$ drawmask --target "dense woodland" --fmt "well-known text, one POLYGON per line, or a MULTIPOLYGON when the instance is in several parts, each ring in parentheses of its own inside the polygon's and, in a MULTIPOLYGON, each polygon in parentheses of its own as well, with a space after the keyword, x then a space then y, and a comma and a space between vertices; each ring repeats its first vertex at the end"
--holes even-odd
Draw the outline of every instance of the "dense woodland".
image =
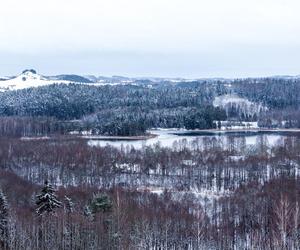
MULTIPOLYGON (((214 88, 212 89, 205 84, 200 84, 195 87, 179 87, 175 86, 150 88, 142 86, 105 86, 99 87, 78 84, 68 85, 61 84, 38 88, 34 88, 0 93, 0 115, 3 117, 35 117, 35 123, 39 124, 43 123, 44 117, 50 117, 58 120, 65 124, 68 120, 68 124, 73 123, 74 127, 67 126, 65 132, 72 130, 93 130, 94 133, 102 134, 121 135, 133 135, 144 134, 147 129, 153 127, 181 127, 185 126, 189 128, 212 128, 216 126, 213 120, 222 120, 226 119, 225 113, 221 109, 212 107, 211 101, 215 94, 214 88)), ((62 124, 60 128, 65 127, 62 124)))
POLYGON ((300 80, 298 79, 267 78, 262 78, 260 79, 251 79, 237 80, 232 83, 234 87, 234 92, 241 96, 245 97, 252 101, 256 102, 260 102, 269 107, 269 112, 260 115, 260 120, 261 126, 272 127, 272 121, 277 125, 282 121, 287 121, 286 127, 293 127, 300 128, 300 80))
POLYGON ((300 195, 299 156, 300 142, 298 137, 288 137, 278 146, 270 147, 263 137, 258 140, 257 145, 249 148, 242 138, 234 137, 229 139, 227 147, 222 149, 217 141, 208 139, 204 145, 196 141, 188 145, 183 141, 177 143, 171 148, 165 148, 158 145, 137 150, 133 148, 91 147, 84 140, 65 141, 57 140, 28 140, 8 139, 0 141, 0 180, 2 191, 0 195, 0 219, 1 245, 9 249, 207 249, 299 249, 300 215, 299 199, 300 195), (48 210, 47 201, 37 202, 45 191, 45 180, 49 181, 48 189, 58 205, 48 210))
POLYGON ((252 79, 237 80, 233 81, 234 90, 240 95, 248 98, 253 101, 261 102, 269 107, 277 109, 282 109, 290 107, 298 109, 300 105, 300 80, 298 79, 267 78, 252 79))

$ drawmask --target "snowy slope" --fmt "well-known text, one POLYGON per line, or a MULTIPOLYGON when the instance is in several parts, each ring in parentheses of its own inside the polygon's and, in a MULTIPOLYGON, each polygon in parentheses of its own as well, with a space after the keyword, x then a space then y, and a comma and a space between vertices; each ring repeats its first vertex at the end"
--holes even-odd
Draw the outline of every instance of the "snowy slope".
POLYGON ((114 85, 136 85, 134 80, 129 78, 116 76, 112 77, 98 77, 100 78, 92 77, 84 77, 77 75, 67 75, 47 76, 43 76, 36 73, 36 71, 31 69, 32 70, 25 70, 19 75, 15 77, 5 78, 1 78, 0 85, 0 91, 15 90, 28 88, 35 87, 39 87, 54 84, 67 84, 71 83, 78 84, 87 84, 95 86, 114 85))
POLYGON ((249 115, 257 114, 261 112, 262 111, 266 111, 267 109, 268 108, 259 103, 252 102, 245 98, 239 97, 238 95, 232 94, 225 94, 227 95, 218 96, 214 99, 213 104, 213 106, 218 107, 224 108, 227 114, 232 107, 238 108, 242 113, 249 115))
POLYGON ((15 90, 33 87, 37 87, 44 86, 56 83, 62 83, 66 84, 70 83, 70 81, 60 80, 51 80, 46 77, 43 76, 38 74, 33 70, 25 70, 19 75, 13 78, 8 80, 0 81, 0 90, 2 91, 11 90, 15 90))

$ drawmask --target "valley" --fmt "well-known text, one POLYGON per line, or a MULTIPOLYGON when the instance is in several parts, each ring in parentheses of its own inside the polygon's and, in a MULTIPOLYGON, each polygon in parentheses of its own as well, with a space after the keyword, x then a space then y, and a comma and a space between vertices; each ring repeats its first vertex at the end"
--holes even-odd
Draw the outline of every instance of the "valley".
POLYGON ((298 226, 293 218, 299 218, 300 170, 300 102, 298 94, 300 90, 300 80, 283 78, 186 80, 182 79, 145 79, 114 77, 101 78, 75 75, 45 76, 38 75, 34 70, 25 70, 22 74, 0 81, 2 88, 0 95, 0 183, 3 190, 2 198, 12 208, 8 216, 11 228, 5 228, 13 237, 14 249, 21 249, 29 242, 32 249, 51 244, 54 249, 122 249, 126 242, 126 249, 248 249, 247 246, 255 246, 259 249, 273 249, 266 246, 266 240, 282 242, 282 236, 278 235, 282 220, 289 220, 288 236, 288 246, 293 247, 298 244, 297 232, 298 226), (55 194, 57 207, 38 216, 36 210, 38 193, 48 189, 55 194), (55 238, 40 239, 39 233, 46 235, 55 235, 55 238), (288 205, 290 213, 283 217, 282 212, 288 205), (61 248, 65 243, 69 247, 61 248))

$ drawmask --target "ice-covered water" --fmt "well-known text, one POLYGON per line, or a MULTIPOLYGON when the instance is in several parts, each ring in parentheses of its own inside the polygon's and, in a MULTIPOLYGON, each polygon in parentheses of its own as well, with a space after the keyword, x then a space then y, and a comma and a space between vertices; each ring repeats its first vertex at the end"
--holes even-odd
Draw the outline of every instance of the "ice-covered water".
POLYGON ((234 133, 227 133, 223 132, 219 133, 196 133, 192 132, 187 134, 187 131, 184 131, 172 129, 166 130, 150 130, 149 132, 157 135, 157 137, 144 140, 91 140, 87 142, 91 146, 104 146, 108 145, 116 147, 121 147, 122 145, 125 147, 133 147, 139 149, 145 146, 152 146, 158 144, 165 147, 181 147, 185 146, 192 147, 204 147, 205 143, 207 145, 221 145, 224 149, 230 146, 236 146, 241 147, 255 145, 260 144, 272 147, 272 146, 283 143, 284 139, 289 135, 283 135, 276 133, 246 133, 242 132, 234 133))

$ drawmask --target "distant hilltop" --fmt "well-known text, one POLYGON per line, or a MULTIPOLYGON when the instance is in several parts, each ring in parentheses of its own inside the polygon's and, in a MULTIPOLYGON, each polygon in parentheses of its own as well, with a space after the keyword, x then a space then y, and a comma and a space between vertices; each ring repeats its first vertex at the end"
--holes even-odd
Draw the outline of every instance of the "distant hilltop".
POLYGON ((4 77, 0 77, 0 91, 15 90, 27 88, 44 86, 54 84, 68 84, 72 83, 83 84, 88 84, 97 86, 108 85, 138 85, 150 87, 155 86, 153 85, 178 84, 192 83, 198 84, 199 82, 220 83, 225 83, 227 87, 230 87, 233 82, 237 80, 246 80, 250 83, 251 82, 255 82, 266 79, 289 80, 300 80, 300 75, 296 76, 281 75, 267 77, 247 78, 200 78, 196 79, 174 78, 152 77, 128 77, 116 75, 110 77, 102 76, 87 75, 67 74, 63 74, 51 76, 47 76, 43 75, 37 73, 37 70, 33 69, 24 69, 21 74, 14 76, 4 77))

